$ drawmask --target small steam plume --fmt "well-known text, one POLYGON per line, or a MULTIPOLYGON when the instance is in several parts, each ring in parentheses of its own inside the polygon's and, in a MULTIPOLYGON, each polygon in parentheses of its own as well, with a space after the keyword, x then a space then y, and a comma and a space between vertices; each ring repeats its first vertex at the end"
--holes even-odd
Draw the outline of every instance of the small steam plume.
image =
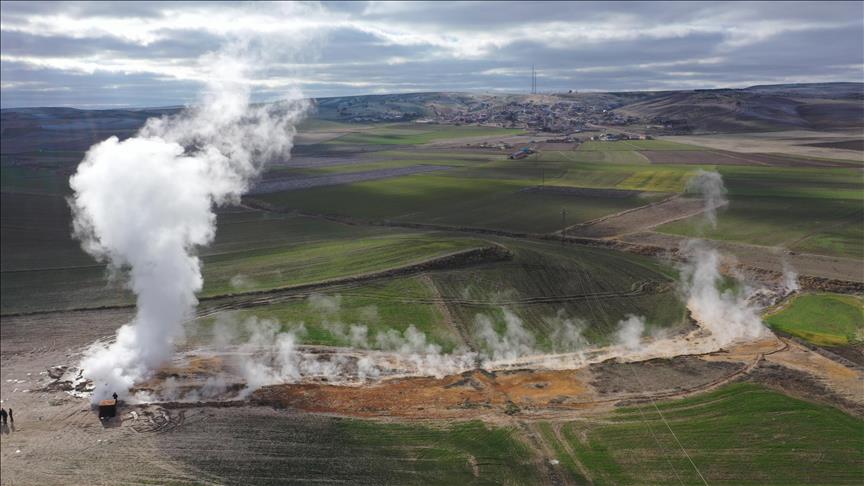
POLYGON ((137 296, 137 312, 133 321, 119 328, 116 341, 109 345, 94 345, 85 356, 80 366, 95 385, 94 401, 116 392, 124 396, 129 388, 170 357, 175 341, 182 336, 182 321, 192 316, 202 284, 200 262, 194 252, 214 241, 216 217, 213 208, 237 201, 270 158, 290 152, 296 127, 308 107, 296 89, 286 102, 250 106, 249 66, 243 46, 235 46, 202 58, 208 81, 200 104, 172 117, 150 118, 136 136, 122 141, 115 136, 91 147, 70 181, 74 194, 69 201, 74 217, 74 236, 81 241, 83 249, 116 271, 128 269, 131 288, 137 296))
POLYGON ((787 261, 783 260, 782 262, 783 268, 782 284, 784 289, 787 294, 795 292, 801 289, 798 280, 798 274, 787 261))
POLYGON ((645 329, 645 317, 633 315, 628 315, 626 318, 618 323, 618 329, 616 335, 617 341, 628 350, 632 351, 640 348, 641 339, 645 329))
POLYGON ((712 228, 716 228, 717 222, 717 209, 729 203, 726 197, 727 191, 723 182, 722 176, 716 171, 709 172, 700 169, 688 182, 685 190, 689 193, 696 193, 701 194, 704 200, 705 208, 704 214, 708 223, 712 228))
POLYGON ((508 310, 502 308, 505 324, 504 334, 496 332, 492 319, 485 314, 478 314, 475 318, 475 336, 484 349, 484 353, 488 360, 496 361, 512 359, 535 353, 535 336, 524 327, 520 318, 508 310))

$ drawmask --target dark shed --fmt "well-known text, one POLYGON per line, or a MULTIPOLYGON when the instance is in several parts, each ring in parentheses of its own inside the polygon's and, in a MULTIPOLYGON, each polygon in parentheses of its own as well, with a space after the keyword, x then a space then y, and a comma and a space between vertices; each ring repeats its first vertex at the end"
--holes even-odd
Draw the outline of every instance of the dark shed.
POLYGON ((116 417, 117 401, 113 399, 107 399, 99 402, 99 419, 107 418, 116 417))

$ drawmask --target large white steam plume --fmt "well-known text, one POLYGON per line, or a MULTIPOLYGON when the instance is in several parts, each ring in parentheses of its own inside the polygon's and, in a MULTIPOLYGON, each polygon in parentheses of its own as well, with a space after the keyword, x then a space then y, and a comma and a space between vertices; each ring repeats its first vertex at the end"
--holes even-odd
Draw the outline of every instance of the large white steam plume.
POLYGON ((682 248, 682 252, 687 258, 687 263, 681 266, 681 278, 687 301, 687 306, 693 316, 702 326, 710 331, 715 342, 722 346, 738 340, 758 338, 768 334, 767 328, 763 326, 757 309, 749 303, 745 294, 733 288, 721 290, 722 278, 720 271, 720 254, 716 249, 708 247, 705 243, 698 240, 691 240, 682 248))
POLYGON ((94 401, 116 392, 124 396, 130 387, 171 356, 174 341, 182 334, 182 322, 192 315, 202 283, 200 263, 195 250, 212 242, 216 231, 214 207, 237 201, 270 158, 290 152, 296 126, 308 106, 295 88, 285 102, 250 106, 249 68, 236 48, 205 56, 207 86, 199 104, 175 116, 150 119, 135 137, 121 141, 115 136, 91 147, 69 182, 75 194, 70 198, 75 236, 81 240, 83 249, 115 270, 129 269, 129 285, 138 298, 136 318, 118 330, 116 341, 108 345, 94 344, 80 364, 85 376, 95 383, 94 401))

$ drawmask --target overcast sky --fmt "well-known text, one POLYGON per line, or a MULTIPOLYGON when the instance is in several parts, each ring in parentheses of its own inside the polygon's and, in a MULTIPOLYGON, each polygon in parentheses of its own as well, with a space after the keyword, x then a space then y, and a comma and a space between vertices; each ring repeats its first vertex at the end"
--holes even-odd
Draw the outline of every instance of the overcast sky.
POLYGON ((275 99, 295 86, 313 97, 341 95, 429 91, 526 92, 530 87, 531 64, 536 64, 539 90, 645 90, 732 87, 789 82, 864 81, 864 2, 725 3, 641 2, 606 3, 470 2, 395 3, 383 2, 329 3, 106 3, 3 2, 0 7, 0 64, 3 107, 38 106, 108 107, 115 106, 166 106, 193 102, 204 78, 201 56, 242 40, 255 53, 256 70, 252 76, 257 100, 275 99))

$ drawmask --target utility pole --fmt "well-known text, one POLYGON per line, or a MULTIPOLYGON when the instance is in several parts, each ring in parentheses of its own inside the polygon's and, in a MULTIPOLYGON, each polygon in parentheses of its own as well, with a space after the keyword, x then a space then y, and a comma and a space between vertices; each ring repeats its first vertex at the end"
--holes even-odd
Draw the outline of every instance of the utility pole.
POLYGON ((533 64, 532 65, 531 86, 531 94, 535 94, 536 92, 536 83, 535 68, 533 64))
POLYGON ((566 231, 567 227, 566 224, 566 212, 567 214, 566 208, 562 208, 561 210, 562 222, 562 245, 565 241, 566 237, 566 231))

